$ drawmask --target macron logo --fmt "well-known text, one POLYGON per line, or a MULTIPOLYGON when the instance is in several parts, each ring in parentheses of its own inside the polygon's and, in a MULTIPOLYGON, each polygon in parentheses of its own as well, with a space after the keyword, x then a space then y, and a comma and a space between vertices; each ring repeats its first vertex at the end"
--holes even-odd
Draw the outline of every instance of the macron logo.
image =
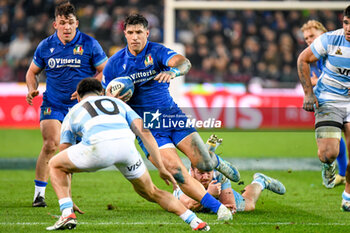
POLYGON ((55 48, 50 48, 50 52, 53 53, 54 49, 55 48))

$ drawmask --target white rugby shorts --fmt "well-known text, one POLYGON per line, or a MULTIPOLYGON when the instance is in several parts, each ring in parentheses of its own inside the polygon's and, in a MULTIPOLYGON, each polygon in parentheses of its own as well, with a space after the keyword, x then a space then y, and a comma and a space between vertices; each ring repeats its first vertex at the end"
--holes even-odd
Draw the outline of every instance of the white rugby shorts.
POLYGON ((69 158, 74 165, 78 168, 84 171, 94 171, 114 165, 115 165, 122 174, 129 180, 138 178, 142 176, 146 170, 145 164, 135 146, 134 142, 134 138, 120 138, 122 139, 109 140, 98 143, 90 146, 79 143, 68 148, 67 150, 69 158))

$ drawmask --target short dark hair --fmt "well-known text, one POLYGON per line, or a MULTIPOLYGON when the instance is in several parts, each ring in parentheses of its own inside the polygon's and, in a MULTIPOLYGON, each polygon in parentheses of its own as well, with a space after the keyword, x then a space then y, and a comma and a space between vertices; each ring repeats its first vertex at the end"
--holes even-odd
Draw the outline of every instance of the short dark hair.
POLYGON ((350 5, 344 10, 343 15, 344 13, 344 17, 349 17, 350 19, 350 5))
POLYGON ((124 26, 124 31, 128 25, 139 25, 139 24, 143 25, 143 27, 147 29, 148 27, 148 22, 146 18, 142 15, 138 14, 132 14, 134 15, 130 15, 125 19, 124 26))
POLYGON ((99 95, 102 93, 103 89, 101 82, 94 78, 85 78, 78 83, 77 88, 77 92, 78 94, 81 98, 88 93, 94 93, 99 95))
POLYGON ((67 19, 71 13, 72 14, 77 18, 76 10, 73 4, 72 4, 68 1, 62 1, 56 6, 55 11, 55 17, 60 16, 65 16, 67 19))

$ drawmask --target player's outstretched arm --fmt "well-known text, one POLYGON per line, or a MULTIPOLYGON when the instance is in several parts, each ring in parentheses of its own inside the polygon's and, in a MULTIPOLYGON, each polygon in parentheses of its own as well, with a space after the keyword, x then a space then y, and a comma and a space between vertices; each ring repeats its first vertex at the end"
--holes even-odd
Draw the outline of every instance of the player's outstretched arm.
POLYGON ((177 54, 169 60, 168 65, 168 66, 172 68, 168 71, 159 73, 154 79, 154 80, 158 80, 158 82, 170 82, 170 80, 176 77, 184 75, 188 73, 191 67, 191 64, 189 60, 183 56, 178 54, 177 54))
POLYGON ((314 107, 318 108, 318 103, 316 98, 313 92, 312 85, 310 77, 310 63, 316 62, 318 60, 314 55, 312 52, 310 47, 308 47, 299 55, 297 63, 298 71, 299 78, 305 94, 303 105, 303 108, 307 111, 314 111, 314 107))
POLYGON ((159 170, 160 176, 169 186, 169 181, 174 185, 172 186, 176 186, 176 182, 174 178, 166 169, 161 158, 160 151, 159 153, 158 145, 153 136, 149 130, 143 128, 143 123, 142 119, 138 118, 133 121, 131 125, 131 129, 136 135, 140 137, 150 156, 152 156, 153 163, 155 167, 159 170))
POLYGON ((37 90, 38 86, 38 81, 36 76, 41 72, 41 68, 34 64, 36 63, 32 62, 26 74, 26 82, 28 90, 28 93, 26 97, 26 100, 28 104, 32 105, 32 99, 38 95, 39 95, 39 91, 37 90))

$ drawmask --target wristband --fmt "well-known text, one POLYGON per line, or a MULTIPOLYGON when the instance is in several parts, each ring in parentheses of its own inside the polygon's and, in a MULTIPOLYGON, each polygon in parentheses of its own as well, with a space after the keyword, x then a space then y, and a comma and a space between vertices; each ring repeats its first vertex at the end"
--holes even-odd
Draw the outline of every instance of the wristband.
POLYGON ((175 67, 173 67, 169 70, 175 74, 175 77, 181 76, 181 73, 179 69, 175 67))

